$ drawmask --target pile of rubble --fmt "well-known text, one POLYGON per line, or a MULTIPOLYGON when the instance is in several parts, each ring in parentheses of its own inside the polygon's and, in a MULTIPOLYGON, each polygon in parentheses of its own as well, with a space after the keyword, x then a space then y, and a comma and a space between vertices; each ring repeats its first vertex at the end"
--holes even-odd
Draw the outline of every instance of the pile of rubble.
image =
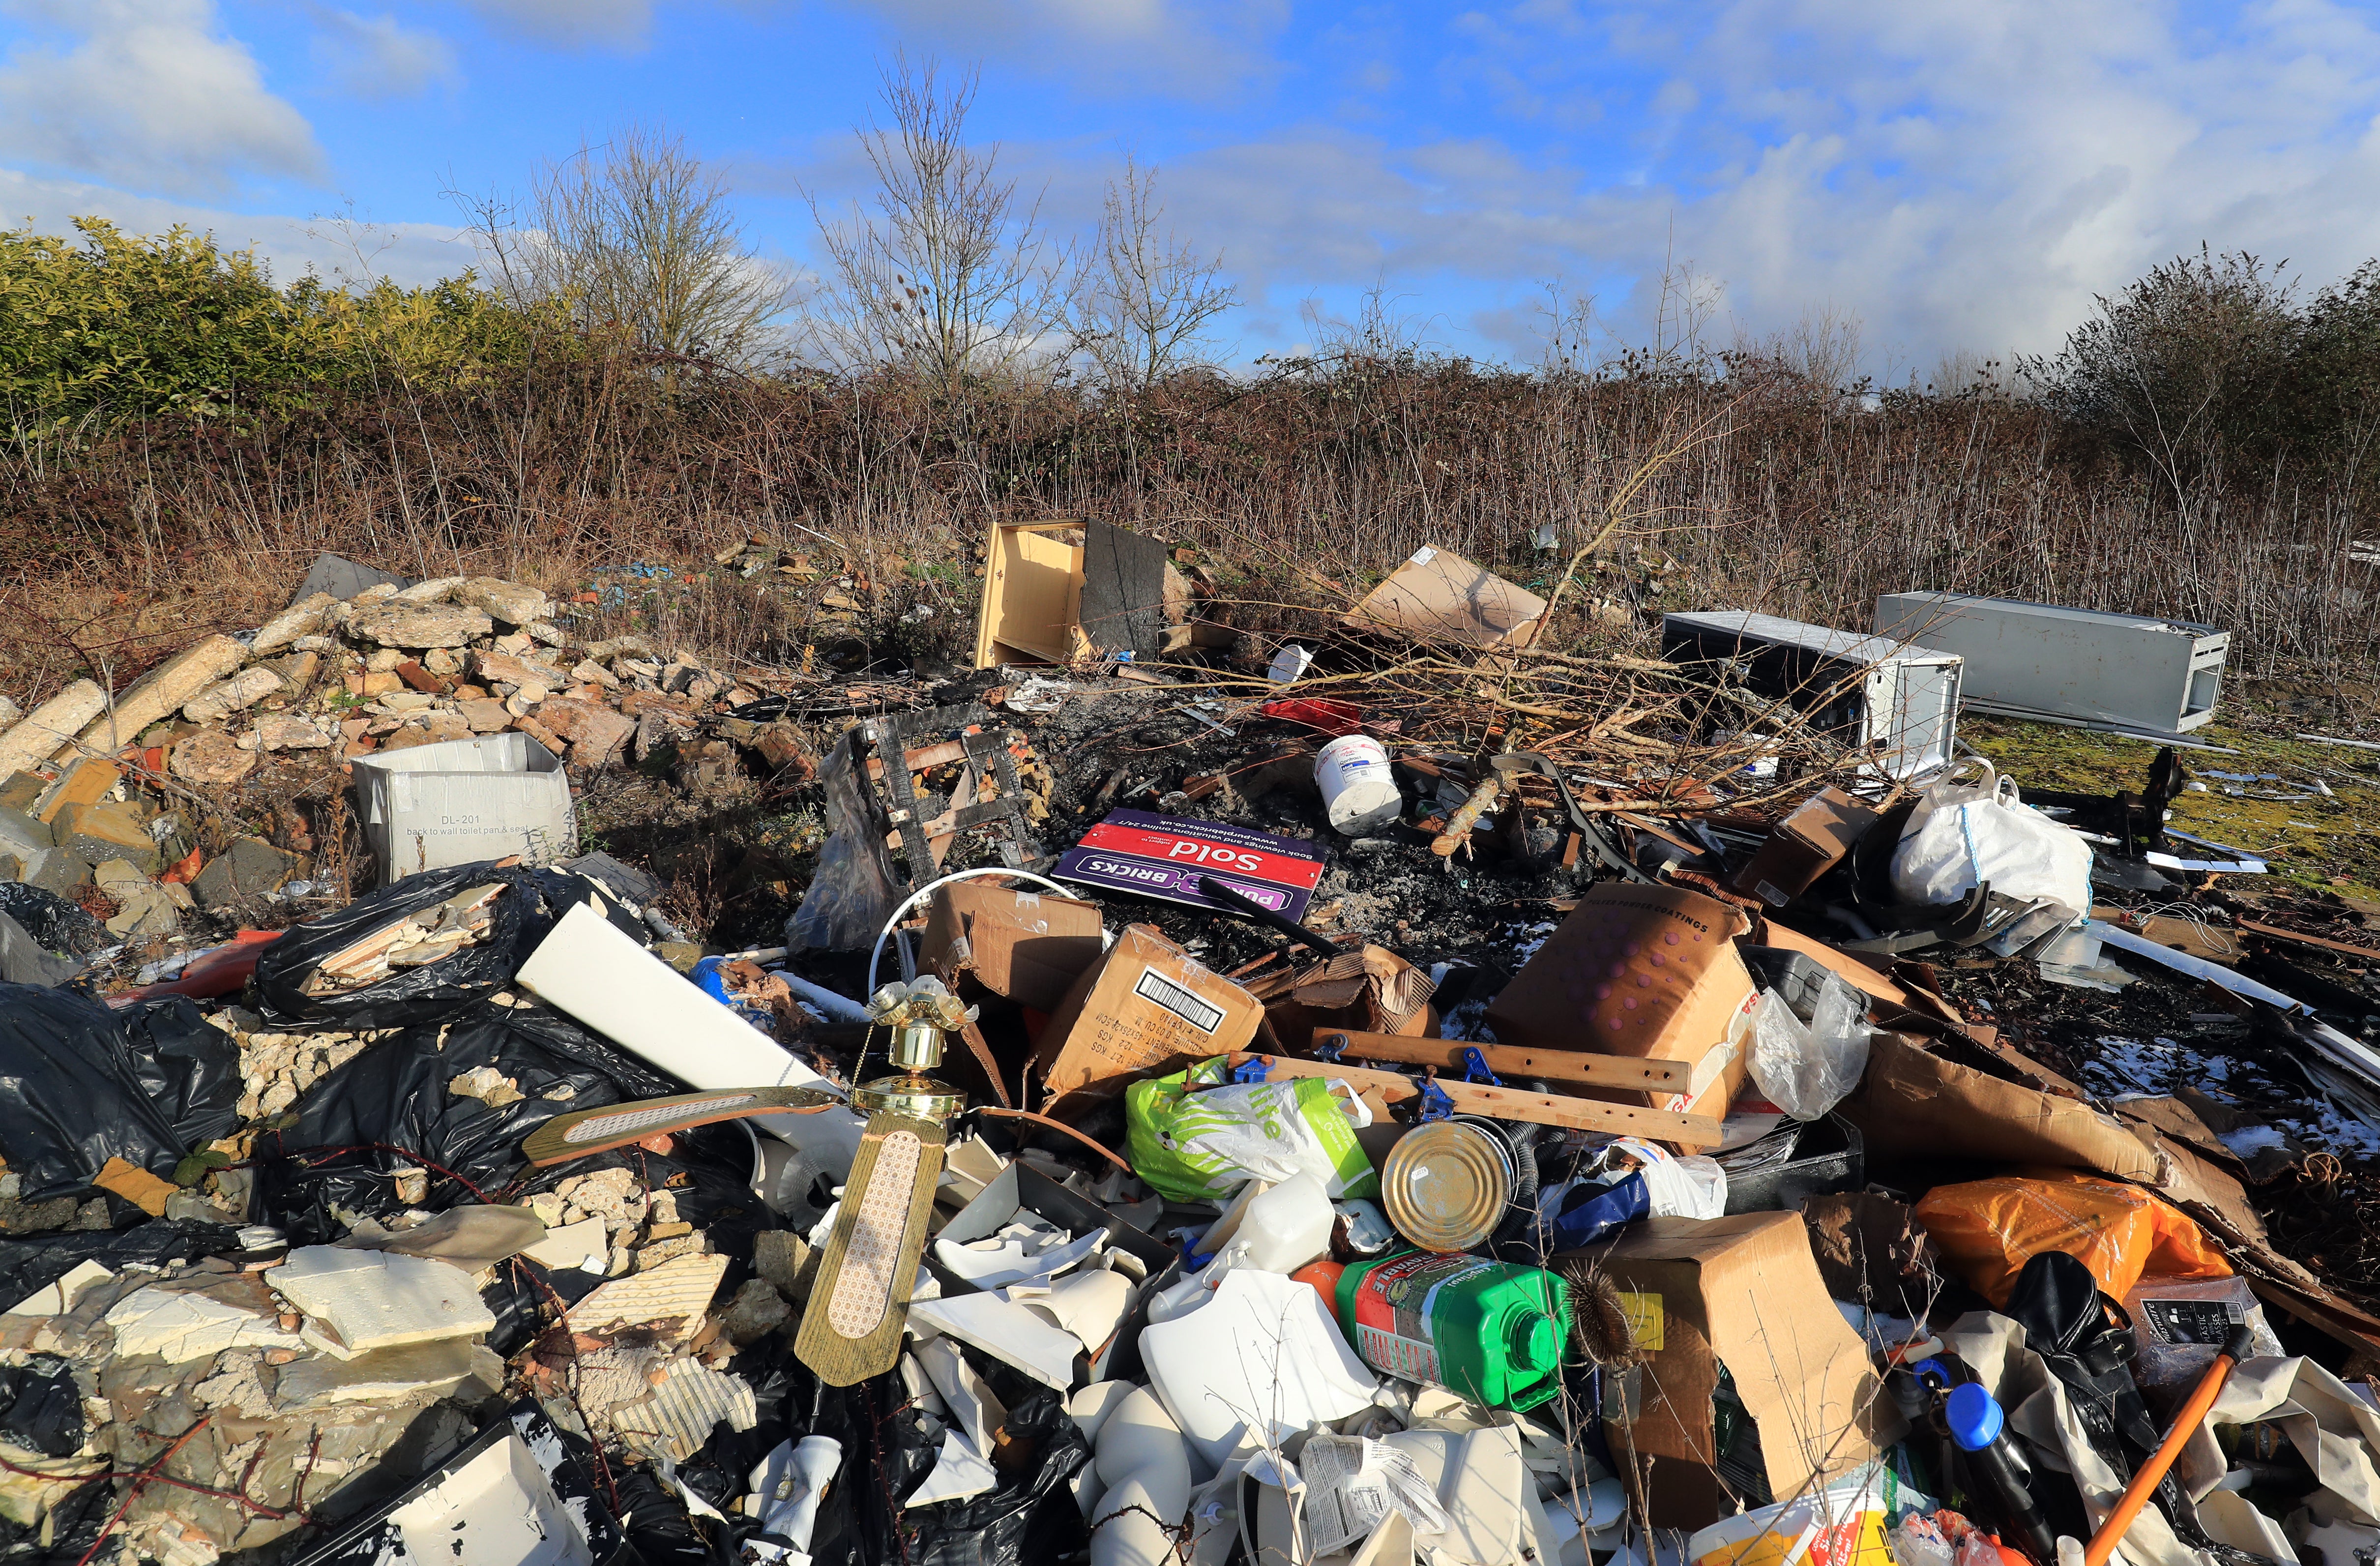
MULTIPOLYGON (((1048 526, 999 530, 974 674, 817 729, 768 671, 736 684, 630 637, 578 647, 541 594, 487 578, 343 584, 242 637, 211 637, 115 696, 59 692, 1 734, 0 1559, 173 1562, 697 1560, 1700 1566, 1813 1559, 1877 1566, 2230 1566, 2243 1557, 2330 1566, 2380 1548, 2380 1329, 2367 1279, 2273 1217, 2277 1191, 2350 1187, 2380 1152, 2380 1055, 2363 1041, 2362 946, 2272 923, 2257 859, 2172 831, 2192 739, 2132 711, 2098 719, 2161 747, 2107 795, 2022 793, 1957 746, 1962 654, 1755 616, 1672 615, 1667 660, 1586 660, 1537 647, 1548 599, 1434 550, 1294 643, 1235 629, 1209 577, 1132 535, 1048 526), (736 772, 802 789, 828 829, 781 935, 673 927, 652 875, 577 843, 571 787, 667 746, 688 788, 736 772), (353 896, 290 845, 222 825, 265 768, 297 764, 351 792, 353 896)), ((739 545, 745 575, 808 567, 739 545)))
MULTIPOLYGON (((485 577, 376 582, 346 598, 312 591, 249 634, 208 636, 113 696, 90 678, 74 682, 28 712, 0 705, 0 876, 103 912, 108 934, 135 943, 176 935, 192 911, 237 912, 260 898, 310 894, 316 827, 285 804, 268 835, 225 835, 207 809, 278 761, 288 769, 286 794, 359 760, 517 733, 539 747, 509 763, 482 755, 402 764, 489 772, 530 771, 536 761, 579 775, 692 744, 713 715, 760 698, 737 680, 631 635, 581 644, 565 626, 568 615, 538 589, 485 577)), ((736 734, 798 775, 807 757, 786 725, 743 722, 736 734)), ((418 856, 416 868, 455 861, 418 856)), ((524 847, 548 822, 524 830, 524 847)))

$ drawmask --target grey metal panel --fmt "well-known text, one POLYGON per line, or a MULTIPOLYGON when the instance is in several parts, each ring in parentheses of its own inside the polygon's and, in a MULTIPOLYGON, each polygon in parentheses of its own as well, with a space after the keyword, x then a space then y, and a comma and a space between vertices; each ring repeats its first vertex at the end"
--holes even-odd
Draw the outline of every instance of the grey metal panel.
POLYGON ((2162 617, 2084 610, 1959 594, 1921 592, 1882 595, 1876 609, 1876 633, 1958 652, 1966 660, 1964 699, 1979 710, 2174 733, 2204 725, 2215 715, 2229 635, 2218 628, 2162 617))

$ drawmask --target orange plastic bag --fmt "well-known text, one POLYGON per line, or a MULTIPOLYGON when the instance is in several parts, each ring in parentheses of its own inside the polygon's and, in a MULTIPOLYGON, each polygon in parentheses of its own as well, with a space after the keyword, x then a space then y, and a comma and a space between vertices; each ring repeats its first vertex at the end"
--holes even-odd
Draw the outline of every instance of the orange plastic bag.
POLYGON ((1934 1188, 1913 1210, 1949 1264, 1996 1307, 2004 1306, 2025 1261, 2046 1250, 2064 1251, 2083 1262, 2107 1293, 2121 1300, 2145 1273, 2198 1278, 2228 1278, 2233 1270, 2215 1244, 2190 1217, 2140 1188, 2111 1180, 2064 1171, 2042 1171, 1934 1188))

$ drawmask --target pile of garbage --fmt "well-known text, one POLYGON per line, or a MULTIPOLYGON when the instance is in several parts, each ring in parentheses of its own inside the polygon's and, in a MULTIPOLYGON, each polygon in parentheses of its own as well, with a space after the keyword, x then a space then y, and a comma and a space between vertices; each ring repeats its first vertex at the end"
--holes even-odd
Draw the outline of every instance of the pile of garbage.
POLYGON ((2243 917, 2260 862, 2169 832, 2189 736, 2134 713, 2095 718, 2159 743, 2136 787, 2031 795, 1956 743, 1963 655, 1915 641, 1742 617, 1673 615, 1668 661, 1599 690, 1674 693, 1590 734, 1522 724, 1508 692, 1564 690, 1535 648, 1547 601, 1436 551, 1299 643, 1252 637, 1146 540, 1047 526, 994 540, 977 673, 836 727, 637 642, 575 646, 538 594, 481 577, 308 596, 250 637, 213 638, 87 712, 61 693, 5 731, 0 909, 0 1559, 87 1562, 650 1561, 1782 1565, 2232 1566, 2244 1558, 2336 1566, 2380 1550, 2380 1317, 2266 1226, 2270 1183, 2380 1153, 2380 1074, 2345 969, 2319 977, 2322 941, 2243 917), (829 832, 777 945, 729 945, 663 917, 653 876, 578 843, 569 790, 649 742, 686 759, 804 781, 829 832), (302 729, 334 771, 376 885, 354 894, 262 837, 207 851, 196 820, 302 729), (2189 1069, 2118 1092, 2041 1019, 2129 1029, 2142 1006, 2202 1044, 2189 1069), (1960 979, 1983 975, 2040 1012, 1986 1011, 1960 979), (1417 706, 1415 669, 1462 673, 1417 706))

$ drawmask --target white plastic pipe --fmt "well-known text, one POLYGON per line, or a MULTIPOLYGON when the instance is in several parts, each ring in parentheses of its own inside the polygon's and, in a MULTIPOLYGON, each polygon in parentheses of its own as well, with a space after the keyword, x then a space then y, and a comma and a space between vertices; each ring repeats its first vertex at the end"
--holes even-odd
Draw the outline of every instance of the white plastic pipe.
POLYGON ((868 1020, 865 1007, 844 996, 783 970, 771 970, 774 976, 783 979, 796 996, 810 1002, 836 1021, 863 1024, 868 1020))

